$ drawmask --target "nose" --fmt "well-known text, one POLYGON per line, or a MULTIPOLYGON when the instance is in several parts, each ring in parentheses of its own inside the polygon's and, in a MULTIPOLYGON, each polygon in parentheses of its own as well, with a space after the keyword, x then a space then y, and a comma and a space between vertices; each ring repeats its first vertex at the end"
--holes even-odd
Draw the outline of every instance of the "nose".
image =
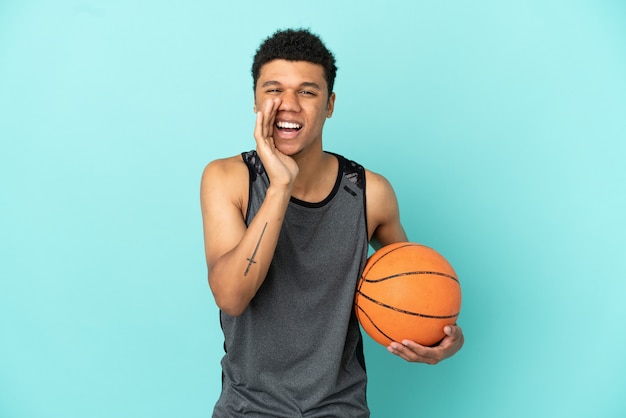
POLYGON ((301 110, 298 97, 297 92, 289 91, 290 90, 283 92, 281 99, 281 103, 278 109, 279 111, 283 111, 300 112, 301 110))

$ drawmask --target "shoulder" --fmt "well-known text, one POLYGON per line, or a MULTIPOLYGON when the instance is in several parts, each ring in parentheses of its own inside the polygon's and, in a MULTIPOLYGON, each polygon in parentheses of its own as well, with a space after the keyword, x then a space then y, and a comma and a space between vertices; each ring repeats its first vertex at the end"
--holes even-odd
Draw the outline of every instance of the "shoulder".
POLYGON ((204 183, 207 180, 218 180, 221 182, 228 182, 231 178, 237 179, 243 176, 248 176, 248 171, 247 167, 240 154, 231 157, 213 160, 206 165, 202 174, 202 179, 204 183))
POLYGON ((365 187, 368 209, 371 203, 375 205, 379 202, 387 201, 391 198, 396 203, 396 198, 391 184, 383 175, 366 168, 360 164, 341 155, 328 152, 334 155, 339 159, 340 164, 344 166, 344 174, 349 176, 352 181, 357 182, 365 179, 365 187))
POLYGON ((369 200, 377 201, 393 195, 395 201, 395 195, 391 183, 382 175, 372 171, 368 169, 365 169, 366 186, 366 190, 367 194, 369 200))
POLYGON ((368 216, 373 221, 382 222, 397 211, 398 204, 396 195, 392 185, 387 178, 382 175, 367 169, 365 170, 366 186, 366 201, 368 216))
POLYGON ((212 198, 220 198, 228 197, 232 200, 240 202, 247 195, 249 172, 248 168, 241 155, 236 155, 231 157, 214 160, 207 164, 202 173, 201 186, 201 193, 203 200, 210 196, 212 198))
POLYGON ((328 151, 325 152, 328 154, 333 155, 337 158, 339 165, 339 169, 341 173, 346 179, 355 184, 362 190, 364 189, 365 181, 365 170, 362 165, 339 154, 328 151))

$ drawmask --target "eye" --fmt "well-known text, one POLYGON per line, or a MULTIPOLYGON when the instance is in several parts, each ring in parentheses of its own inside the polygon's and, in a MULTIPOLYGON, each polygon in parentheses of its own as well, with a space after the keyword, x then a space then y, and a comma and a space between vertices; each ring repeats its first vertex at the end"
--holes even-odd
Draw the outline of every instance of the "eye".
POLYGON ((302 90, 301 92, 300 90, 300 94, 305 95, 309 95, 314 96, 317 94, 311 91, 306 90, 302 90))

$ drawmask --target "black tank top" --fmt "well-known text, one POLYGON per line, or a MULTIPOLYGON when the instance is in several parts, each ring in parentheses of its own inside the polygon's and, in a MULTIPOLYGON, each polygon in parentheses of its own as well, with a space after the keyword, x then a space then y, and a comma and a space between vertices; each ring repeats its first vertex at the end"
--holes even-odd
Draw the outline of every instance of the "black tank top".
MULTIPOLYGON (((356 285, 367 258, 368 240, 365 204, 365 175, 363 167, 334 153, 340 164, 333 191, 321 202, 311 203, 292 198, 288 206, 273 259, 266 279, 241 317, 233 317, 221 312, 220 317, 225 339, 225 354, 222 360, 223 380, 222 391, 214 410, 213 417, 369 417, 366 399, 366 378, 361 333, 354 313, 353 304, 356 285)), ((269 179, 255 150, 241 154, 250 172, 249 201, 246 220, 248 226, 263 202, 269 183, 269 179)))

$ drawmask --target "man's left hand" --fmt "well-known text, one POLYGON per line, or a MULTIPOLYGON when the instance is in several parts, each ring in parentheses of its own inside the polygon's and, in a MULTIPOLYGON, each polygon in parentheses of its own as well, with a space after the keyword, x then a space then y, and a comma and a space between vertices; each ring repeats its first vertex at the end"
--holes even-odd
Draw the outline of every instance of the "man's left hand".
POLYGON ((392 342, 387 348, 390 352, 410 362, 419 362, 433 365, 438 363, 445 359, 450 357, 460 350, 464 343, 464 337, 461 327, 456 326, 448 326, 444 327, 445 336, 438 345, 431 347, 424 346, 409 340, 404 340, 401 342, 392 342))

